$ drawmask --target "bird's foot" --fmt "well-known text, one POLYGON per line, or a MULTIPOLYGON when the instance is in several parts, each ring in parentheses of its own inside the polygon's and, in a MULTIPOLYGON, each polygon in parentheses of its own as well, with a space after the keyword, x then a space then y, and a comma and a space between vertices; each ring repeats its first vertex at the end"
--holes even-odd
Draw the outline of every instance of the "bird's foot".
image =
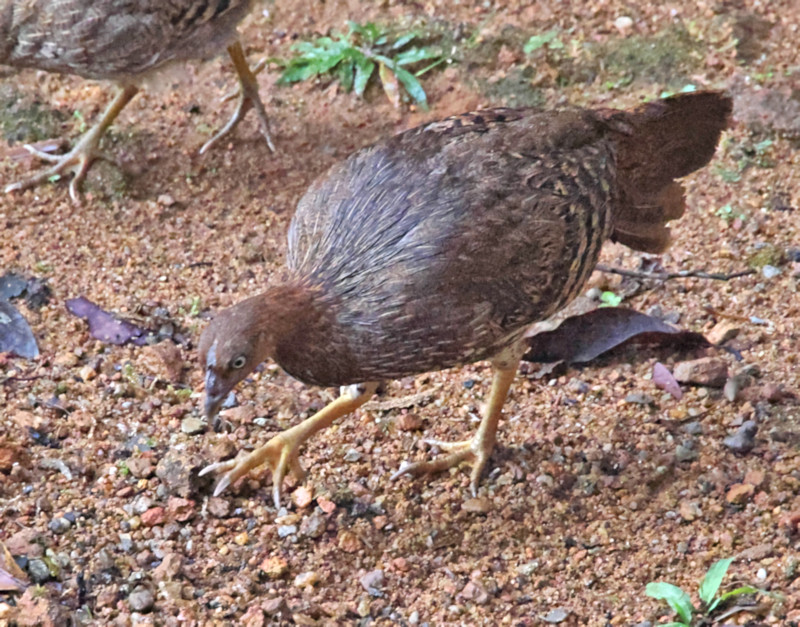
POLYGON ((305 478, 305 472, 298 460, 298 449, 303 440, 291 436, 290 430, 278 434, 265 444, 245 456, 230 460, 214 463, 202 469, 199 474, 203 475, 211 473, 222 474, 214 489, 214 496, 218 496, 231 485, 257 467, 267 464, 272 469, 273 491, 273 498, 276 509, 280 509, 280 499, 283 480, 288 470, 299 482, 305 478))
POLYGON ((471 463, 472 467, 470 487, 472 494, 476 496, 481 475, 490 457, 494 445, 494 441, 489 442, 487 438, 477 435, 470 439, 456 442, 446 442, 435 440, 423 440, 428 444, 442 449, 446 454, 431 460, 408 463, 404 462, 399 469, 391 476, 392 480, 404 475, 420 476, 443 471, 465 462, 471 463))
MULTIPOLYGON (((239 77, 238 103, 235 112, 226 125, 201 147, 199 153, 203 154, 225 137, 230 134, 244 117, 250 109, 255 109, 259 122, 260 128, 270 150, 275 153, 275 148, 271 138, 269 120, 263 103, 260 97, 255 75, 264 68, 267 62, 262 62, 251 69, 247 63, 240 43, 236 41, 228 50, 239 77)), ((223 100, 231 99, 229 93, 223 100)))
POLYGON ((53 164, 50 168, 45 168, 34 175, 6 186, 4 191, 8 193, 19 190, 29 189, 45 182, 58 180, 67 174, 71 173, 72 177, 69 188, 70 197, 76 204, 80 204, 80 187, 93 161, 99 158, 106 158, 97 147, 97 142, 87 134, 66 154, 56 155, 41 151, 29 145, 25 145, 26 150, 39 159, 53 164))
POLYGON ((8 193, 13 191, 27 189, 61 176, 70 171, 73 175, 69 188, 70 197, 75 204, 80 205, 81 198, 79 189, 92 163, 99 158, 110 160, 99 148, 101 138, 123 108, 138 93, 138 88, 132 85, 127 85, 120 90, 105 111, 98 122, 85 133, 68 153, 61 155, 55 155, 38 150, 31 146, 26 146, 27 150, 40 159, 55 164, 33 176, 6 186, 4 191, 8 193))

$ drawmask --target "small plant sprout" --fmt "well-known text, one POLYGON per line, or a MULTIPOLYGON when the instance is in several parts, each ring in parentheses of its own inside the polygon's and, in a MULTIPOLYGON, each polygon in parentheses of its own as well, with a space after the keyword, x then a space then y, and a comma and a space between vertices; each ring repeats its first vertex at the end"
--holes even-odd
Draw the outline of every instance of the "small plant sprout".
POLYGON ((726 558, 718 561, 709 568, 699 588, 698 594, 701 604, 699 608, 694 607, 689 594, 675 585, 665 582, 651 582, 646 585, 646 594, 652 598, 665 601, 676 614, 680 620, 662 624, 662 627, 691 627, 696 624, 701 624, 704 618, 708 618, 722 603, 737 596, 759 592, 756 588, 749 586, 742 586, 719 595, 717 595, 723 579, 734 558, 726 558), (701 623, 693 623, 695 616, 701 623))
POLYGON ((295 56, 288 60, 276 60, 285 68, 278 82, 284 84, 302 81, 326 74, 334 75, 346 91, 353 91, 362 98, 368 83, 376 71, 386 96, 395 107, 399 107, 402 100, 401 86, 412 100, 422 108, 427 109, 427 96, 417 78, 447 60, 438 48, 419 45, 422 33, 417 30, 400 33, 373 23, 358 24, 349 20, 347 33, 321 37, 315 40, 295 43, 292 47, 295 56), (411 66, 417 67, 417 71, 408 70, 411 66))
POLYGON ((559 38, 559 32, 556 28, 539 35, 531 36, 525 44, 523 50, 527 56, 537 50, 545 48, 552 51, 565 49, 565 45, 559 38))
POLYGON ((619 295, 612 291, 603 291, 600 296, 601 307, 616 307, 620 305, 623 299, 623 297, 619 295))

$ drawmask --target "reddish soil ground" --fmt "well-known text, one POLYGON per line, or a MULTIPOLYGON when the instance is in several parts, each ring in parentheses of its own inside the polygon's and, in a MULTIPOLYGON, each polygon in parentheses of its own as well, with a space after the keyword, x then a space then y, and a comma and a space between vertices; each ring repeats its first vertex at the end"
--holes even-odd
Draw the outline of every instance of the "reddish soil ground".
MULTIPOLYGON (((224 145, 200 157, 197 150, 234 106, 219 99, 235 83, 227 57, 172 68, 153 80, 119 117, 104 145, 116 161, 92 167, 82 208, 73 207, 64 181, 0 198, 0 272, 39 278, 53 291, 46 305, 14 300, 39 341, 41 357, 31 361, 0 355, 0 539, 35 582, 25 592, 0 590, 0 624, 318 625, 630 625, 668 621, 666 606, 645 596, 646 583, 663 579, 693 594, 710 564, 723 557, 736 557, 722 589, 748 584, 766 591, 740 601, 746 608, 722 623, 796 625, 800 620, 800 417, 797 351, 800 316, 800 65, 796 52, 800 15, 794 2, 631 3, 607 0, 586 3, 303 0, 261 4, 240 28, 249 58, 287 57, 292 41, 343 28, 345 20, 422 24, 434 43, 445 44, 454 62, 423 76, 431 111, 392 107, 376 84, 361 99, 326 80, 279 87, 275 64, 258 76, 279 151, 271 155, 249 117, 224 145), (735 125, 724 137, 713 163, 687 180, 687 214, 674 226, 675 244, 659 261, 668 271, 756 272, 727 282, 698 279, 642 281, 596 272, 591 285, 625 296, 624 306, 662 314, 686 329, 706 333, 725 322, 739 333, 718 350, 628 349, 537 379, 538 366, 525 367, 506 404, 499 444, 477 498, 470 498, 465 468, 422 480, 388 481, 403 460, 422 457, 421 438, 460 439, 471 433, 490 384, 487 364, 391 382, 384 396, 308 442, 301 457, 309 478, 286 489, 284 510, 274 511, 268 474, 260 473, 211 499, 211 481, 196 480, 196 469, 240 449, 251 449, 320 408, 335 392, 301 385, 271 363, 237 391, 238 406, 225 413, 231 430, 218 434, 202 426, 202 378, 194 352, 199 333, 212 313, 259 291, 281 272, 288 224, 299 196, 331 164, 372 141, 429 120, 480 107, 527 105, 628 106, 688 86, 729 90, 735 101, 735 125), (92 338, 84 321, 68 313, 64 302, 79 295, 162 335, 157 347, 112 346, 92 338), (711 385, 686 386, 677 401, 651 383, 654 362, 673 366, 705 355, 721 362, 738 387, 736 394, 711 385), (724 443, 747 420, 757 424, 753 450, 724 443), (526 40, 554 29, 562 45, 523 53, 526 40)), ((82 121, 94 121, 110 98, 111 85, 44 73, 8 71, 0 90, 4 184, 39 165, 20 150, 20 142, 78 133, 82 121)), ((609 244, 602 263, 636 269, 644 256, 609 244)))

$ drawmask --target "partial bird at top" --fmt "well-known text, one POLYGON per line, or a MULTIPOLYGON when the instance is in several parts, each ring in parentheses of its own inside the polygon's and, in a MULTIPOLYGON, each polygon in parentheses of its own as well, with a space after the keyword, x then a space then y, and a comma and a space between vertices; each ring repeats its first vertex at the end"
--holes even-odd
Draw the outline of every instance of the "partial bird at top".
POLYGON ((122 109, 137 93, 142 80, 152 72, 171 62, 210 57, 226 47, 239 77, 240 91, 237 109, 227 124, 201 148, 201 153, 231 131, 251 108, 256 109, 262 134, 273 151, 266 111, 258 93, 258 85, 237 36, 236 27, 251 8, 252 0, 0 0, 0 64, 78 75, 85 78, 116 81, 121 89, 97 123, 79 139, 71 151, 63 155, 52 155, 27 147, 36 156, 54 164, 29 178, 5 186, 6 192, 32 187, 71 170, 74 176, 70 184, 70 194, 74 202, 79 202, 79 187, 93 160, 102 155, 98 149, 100 139, 122 109))

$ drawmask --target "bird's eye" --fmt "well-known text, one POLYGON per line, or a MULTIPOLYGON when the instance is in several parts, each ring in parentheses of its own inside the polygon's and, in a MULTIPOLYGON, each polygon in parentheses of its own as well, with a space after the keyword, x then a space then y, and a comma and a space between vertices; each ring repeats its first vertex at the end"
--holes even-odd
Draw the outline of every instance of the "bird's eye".
POLYGON ((239 369, 243 368, 246 362, 246 359, 244 355, 240 355, 234 359, 231 363, 231 367, 234 369, 239 369))

